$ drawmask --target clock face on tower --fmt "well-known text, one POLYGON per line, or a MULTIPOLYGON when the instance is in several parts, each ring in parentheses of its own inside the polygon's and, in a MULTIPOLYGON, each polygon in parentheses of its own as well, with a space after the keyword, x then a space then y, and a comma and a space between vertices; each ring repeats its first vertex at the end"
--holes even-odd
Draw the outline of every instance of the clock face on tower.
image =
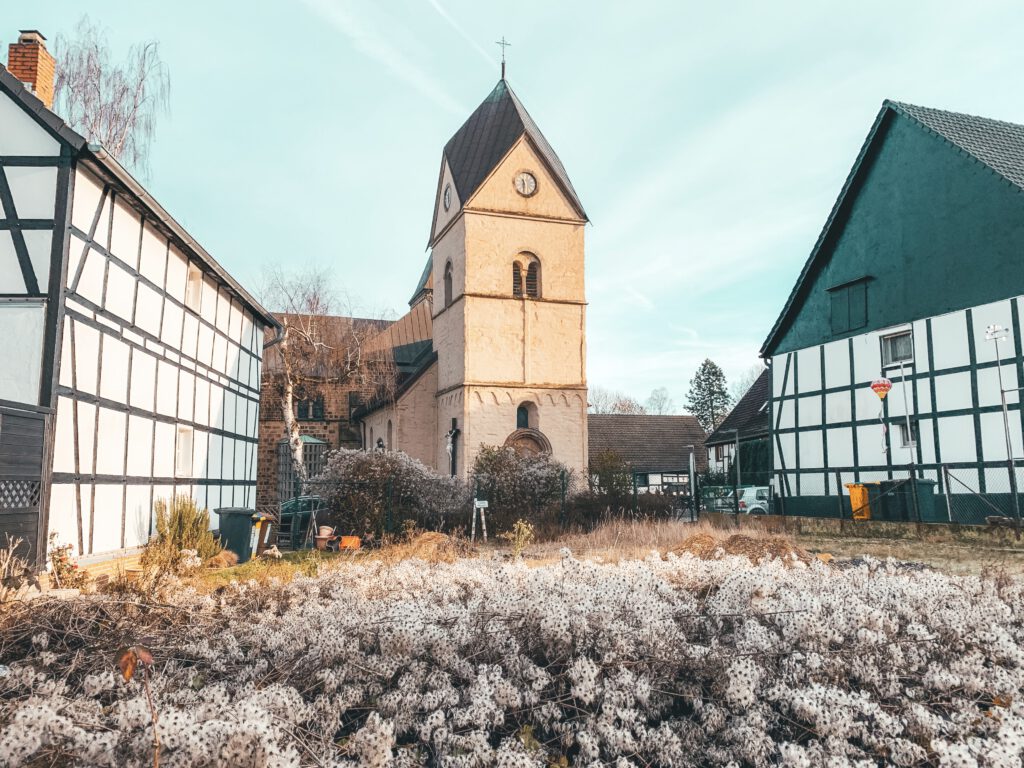
POLYGON ((537 191, 537 181, 533 174, 527 171, 522 171, 515 176, 514 183, 515 189, 521 195, 525 197, 530 197, 537 191))
POLYGON ((446 212, 450 209, 451 203, 451 184, 446 184, 443 194, 443 205, 446 212))

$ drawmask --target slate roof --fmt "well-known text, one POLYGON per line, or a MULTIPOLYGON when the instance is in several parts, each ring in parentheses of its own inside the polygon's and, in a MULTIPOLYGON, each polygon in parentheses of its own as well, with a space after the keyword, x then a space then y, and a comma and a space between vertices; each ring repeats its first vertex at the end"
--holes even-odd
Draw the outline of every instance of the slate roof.
POLYGON ((834 222, 838 220, 850 192, 864 167, 866 157, 880 133, 883 122, 894 114, 902 115, 948 142, 1004 178, 1024 192, 1024 125, 904 103, 885 99, 812 250, 781 312, 761 348, 761 357, 770 357, 790 318, 795 314, 805 281, 820 260, 823 246, 834 222))
POLYGON ((461 202, 467 202, 521 136, 525 134, 548 165, 557 182, 583 219, 587 219, 585 211, 561 161, 534 121, 506 81, 503 78, 447 143, 443 153, 453 177, 455 189, 461 202))
POLYGON ((78 159, 84 162, 101 174, 111 178, 130 193, 130 199, 152 219, 159 221, 171 236, 190 251, 230 288, 258 316, 274 329, 278 327, 276 317, 265 308, 200 245, 121 164, 100 145, 92 143, 70 127, 55 113, 49 109, 16 77, 0 64, 0 93, 5 93, 18 103, 59 141, 69 146, 78 159))
POLYGON ((688 470, 690 450, 693 444, 696 470, 700 472, 707 469, 707 457, 704 448, 704 433, 695 417, 686 415, 652 415, 588 414, 588 449, 592 457, 603 451, 614 451, 629 463, 635 472, 667 472, 688 470))
POLYGON ((731 430, 738 429, 740 440, 765 436, 769 433, 770 421, 769 409, 764 407, 770 398, 771 391, 770 372, 766 368, 719 426, 705 440, 706 446, 735 442, 735 435, 731 430))
POLYGON ((883 104, 918 122, 974 157, 1018 187, 1024 190, 1024 125, 886 100, 883 104))

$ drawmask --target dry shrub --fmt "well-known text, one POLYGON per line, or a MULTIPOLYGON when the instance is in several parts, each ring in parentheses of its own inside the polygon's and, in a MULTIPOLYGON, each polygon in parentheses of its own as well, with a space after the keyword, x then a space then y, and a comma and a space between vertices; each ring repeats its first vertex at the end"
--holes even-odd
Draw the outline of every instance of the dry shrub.
POLYGON ((174 497, 170 507, 161 499, 156 501, 154 505, 156 516, 156 533, 146 546, 142 555, 141 564, 146 572, 156 575, 180 573, 185 568, 188 557, 185 552, 193 553, 203 563, 220 553, 223 548, 219 540, 214 537, 210 529, 210 518, 208 510, 198 508, 191 497, 180 495, 174 497))
POLYGON ((24 543, 22 538, 13 538, 7 533, 6 538, 6 546, 0 550, 0 603, 18 600, 25 596, 32 584, 33 577, 31 568, 27 560, 19 555, 18 551, 24 543))
POLYGON ((689 554, 704 560, 715 559, 723 555, 733 555, 746 557, 755 564, 764 560, 777 558, 786 561, 798 560, 805 563, 810 562, 811 556, 807 551, 795 544, 787 536, 759 534, 752 535, 736 533, 724 538, 725 531, 718 531, 719 537, 708 531, 700 531, 688 537, 677 547, 672 550, 675 555, 689 554))
POLYGON ((461 558, 473 556, 475 549, 461 537, 432 532, 428 532, 417 535, 407 541, 386 546, 379 550, 378 557, 385 562, 392 563, 416 559, 431 563, 452 563, 461 558))

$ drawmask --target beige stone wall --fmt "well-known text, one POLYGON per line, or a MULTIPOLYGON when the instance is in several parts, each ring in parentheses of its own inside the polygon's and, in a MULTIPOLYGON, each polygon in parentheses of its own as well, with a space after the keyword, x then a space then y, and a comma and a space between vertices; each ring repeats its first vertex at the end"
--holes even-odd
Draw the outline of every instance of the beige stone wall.
POLYGON ((437 386, 437 363, 426 370, 399 400, 397 407, 398 443, 396 448, 436 469, 436 445, 438 441, 436 411, 435 405, 437 386))

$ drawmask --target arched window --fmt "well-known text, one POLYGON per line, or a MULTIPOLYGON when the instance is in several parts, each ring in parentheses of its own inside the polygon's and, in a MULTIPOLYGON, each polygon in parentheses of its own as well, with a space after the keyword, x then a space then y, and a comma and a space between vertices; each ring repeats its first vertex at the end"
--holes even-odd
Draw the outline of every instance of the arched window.
POLYGON ((525 284, 526 284, 526 295, 530 298, 540 298, 540 265, 538 260, 534 259, 530 263, 527 269, 525 284))
POLYGON ((512 264, 512 295, 516 298, 521 298, 523 294, 522 268, 520 263, 517 261, 512 264))
POLYGON ((444 283, 443 287, 444 295, 444 307, 451 306, 453 294, 452 287, 452 265, 450 261, 446 265, 443 279, 444 283))
POLYGON ((525 429, 529 428, 529 412, 527 407, 525 404, 519 406, 517 410, 516 427, 518 429, 525 429))
POLYGON ((386 446, 388 451, 391 451, 393 448, 393 430, 392 421, 388 419, 387 426, 387 435, 386 446))

